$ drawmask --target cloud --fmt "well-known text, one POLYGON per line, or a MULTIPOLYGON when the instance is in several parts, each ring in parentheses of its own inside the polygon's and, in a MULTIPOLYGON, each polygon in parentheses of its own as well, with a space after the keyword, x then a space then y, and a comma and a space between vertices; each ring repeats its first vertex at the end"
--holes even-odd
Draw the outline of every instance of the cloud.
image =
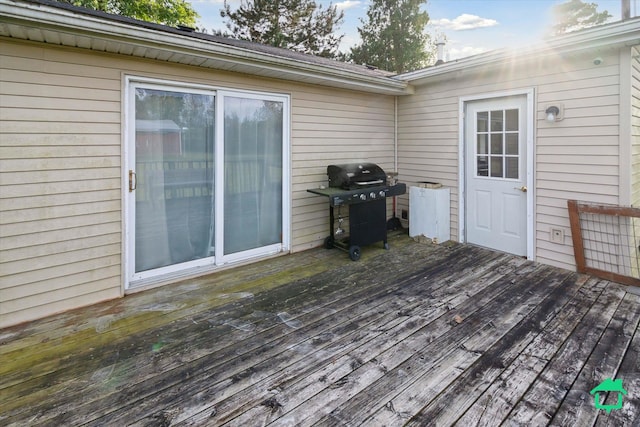
POLYGON ((428 21, 431 24, 442 29, 455 31, 468 30, 479 28, 490 27, 498 25, 498 21, 492 19, 484 18, 475 15, 463 14, 452 20, 446 18, 428 21))
POLYGON ((334 4, 339 10, 344 10, 356 7, 363 3, 362 1, 345 0, 345 1, 338 2, 334 4))

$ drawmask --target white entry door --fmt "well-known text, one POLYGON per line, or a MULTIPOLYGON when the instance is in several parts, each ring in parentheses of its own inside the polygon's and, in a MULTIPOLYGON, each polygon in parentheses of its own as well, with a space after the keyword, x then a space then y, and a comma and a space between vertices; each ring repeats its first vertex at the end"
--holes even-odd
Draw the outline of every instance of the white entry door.
POLYGON ((471 102, 466 104, 465 125, 466 228, 466 240, 470 243, 522 256, 527 256, 527 113, 527 96, 520 96, 471 102))

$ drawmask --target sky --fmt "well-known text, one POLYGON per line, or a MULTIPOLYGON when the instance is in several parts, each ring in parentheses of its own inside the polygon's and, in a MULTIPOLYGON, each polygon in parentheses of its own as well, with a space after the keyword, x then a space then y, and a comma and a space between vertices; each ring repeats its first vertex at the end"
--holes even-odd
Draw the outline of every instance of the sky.
MULTIPOLYGON (((426 30, 433 36, 444 34, 447 40, 444 59, 448 61, 501 48, 515 48, 534 45, 541 42, 552 22, 551 10, 553 5, 563 3, 563 0, 427 0, 425 10, 429 13, 430 20, 426 30)), ((317 3, 324 5, 334 4, 344 11, 344 21, 337 33, 345 34, 339 49, 344 52, 348 52, 349 48, 360 41, 357 28, 361 23, 360 19, 365 19, 370 0, 316 0, 317 3)), ((208 29, 225 29, 224 21, 219 12, 225 0, 189 0, 193 7, 200 16, 198 27, 208 29)), ((616 21, 620 19, 621 0, 587 0, 586 3, 597 3, 599 12, 606 10, 612 15, 611 21, 616 21)), ((631 16, 638 15, 638 0, 631 0, 631 16)), ((232 9, 236 9, 242 0, 227 0, 232 9)))

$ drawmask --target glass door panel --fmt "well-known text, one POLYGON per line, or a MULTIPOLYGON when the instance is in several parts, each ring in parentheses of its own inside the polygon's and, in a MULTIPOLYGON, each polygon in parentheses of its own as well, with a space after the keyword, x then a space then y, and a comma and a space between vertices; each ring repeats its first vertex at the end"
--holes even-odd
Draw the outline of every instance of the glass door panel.
POLYGON ((212 257, 214 253, 214 145, 215 97, 211 94, 174 91, 160 88, 135 87, 135 171, 136 175, 134 235, 135 255, 135 274, 212 257))
POLYGON ((262 99, 224 96, 224 255, 265 247, 283 242, 283 157, 284 137, 283 132, 284 102, 262 99))

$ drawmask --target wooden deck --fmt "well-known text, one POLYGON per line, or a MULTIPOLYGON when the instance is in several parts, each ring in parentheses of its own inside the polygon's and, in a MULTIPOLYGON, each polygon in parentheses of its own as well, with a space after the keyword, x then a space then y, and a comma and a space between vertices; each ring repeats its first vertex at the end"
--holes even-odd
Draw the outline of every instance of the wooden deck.
MULTIPOLYGON (((315 425, 330 426, 381 425, 494 426, 499 425, 640 426, 640 297, 635 289, 474 247, 457 244, 436 245, 415 242, 403 234, 392 237, 390 252, 377 247, 363 248, 361 261, 353 263, 343 251, 317 249, 226 271, 0 331, 0 425, 23 426, 101 425, 105 426, 234 425, 315 425), (608 412, 596 409, 590 391, 607 378, 624 379, 623 407, 608 412)), ((611 393, 606 404, 614 404, 619 393, 611 393)))

